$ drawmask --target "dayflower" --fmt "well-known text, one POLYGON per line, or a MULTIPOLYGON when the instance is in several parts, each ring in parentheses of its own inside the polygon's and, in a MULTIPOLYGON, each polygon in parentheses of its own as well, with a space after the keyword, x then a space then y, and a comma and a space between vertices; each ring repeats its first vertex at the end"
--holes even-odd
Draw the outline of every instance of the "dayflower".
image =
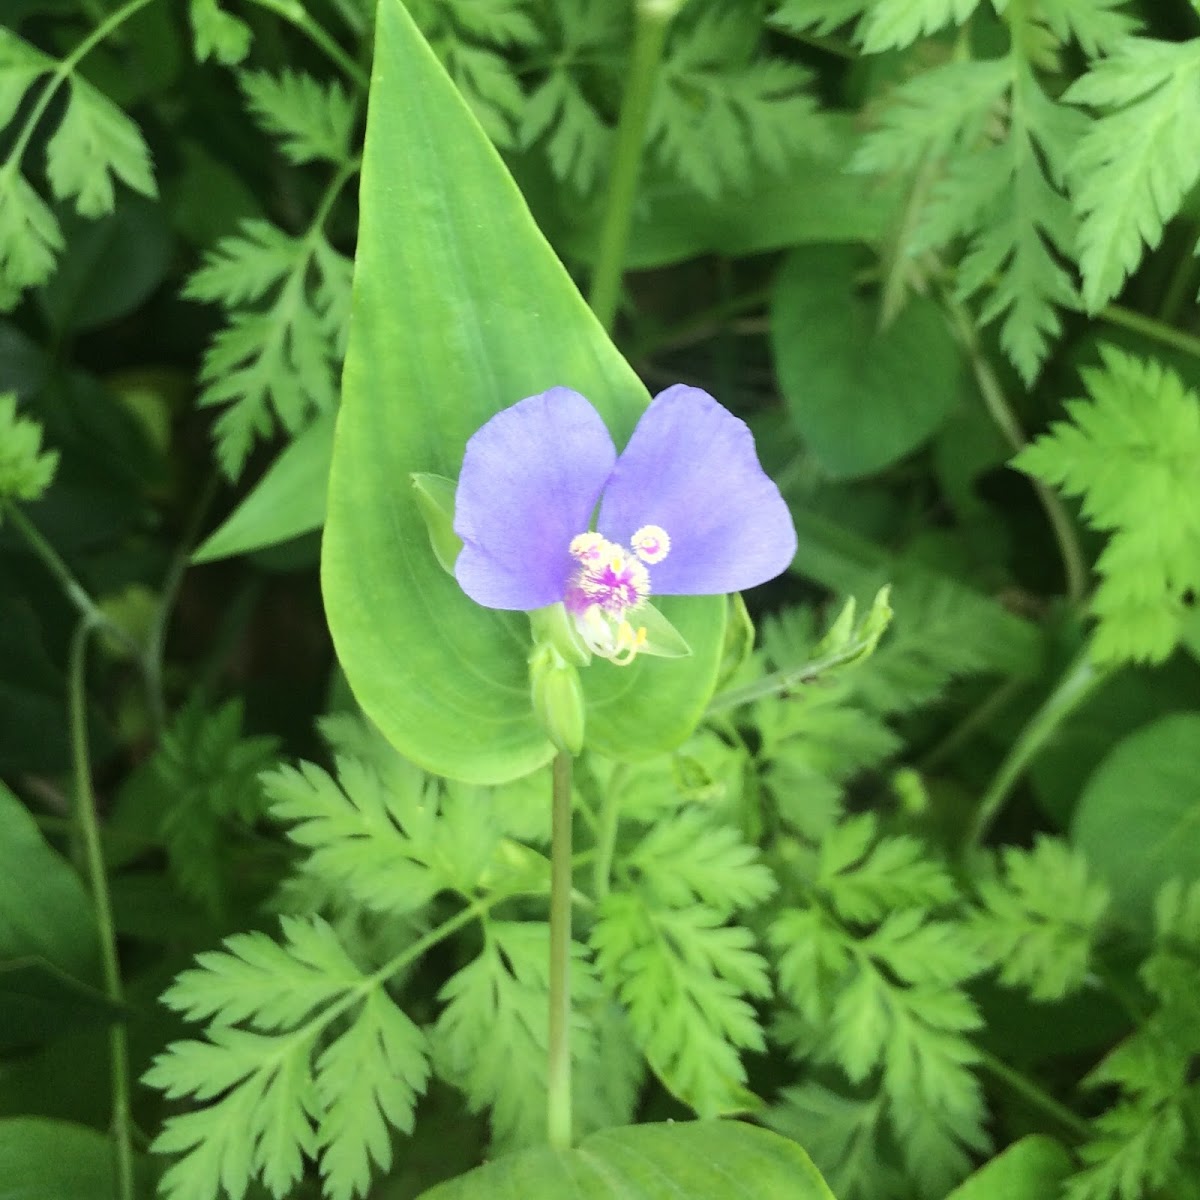
POLYGON ((740 591, 775 577, 790 564, 796 549, 796 533, 784 499, 760 465, 749 428, 703 390, 677 384, 660 393, 647 408, 620 456, 600 415, 581 394, 561 386, 525 399, 493 416, 468 441, 456 492, 454 529, 464 544, 453 569, 463 591, 480 605, 495 609, 533 611, 562 602, 588 649, 621 665, 647 648, 647 626, 653 631, 656 616, 647 599, 652 595, 708 595, 740 591))

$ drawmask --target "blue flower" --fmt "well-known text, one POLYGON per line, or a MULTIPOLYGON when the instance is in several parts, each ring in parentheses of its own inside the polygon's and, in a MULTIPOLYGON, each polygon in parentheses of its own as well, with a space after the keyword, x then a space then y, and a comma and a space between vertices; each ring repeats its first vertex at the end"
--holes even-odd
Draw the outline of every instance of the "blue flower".
POLYGON ((725 594, 755 586, 785 571, 796 551, 796 535, 786 502, 760 465, 749 428, 703 391, 677 384, 660 393, 647 408, 620 456, 601 417, 583 395, 561 386, 520 401, 487 421, 468 441, 456 494, 454 527, 463 544, 454 572, 465 593, 479 604, 494 609, 532 611, 562 602, 589 650, 621 664, 629 662, 646 644, 646 625, 638 616, 649 611, 648 596, 725 594))

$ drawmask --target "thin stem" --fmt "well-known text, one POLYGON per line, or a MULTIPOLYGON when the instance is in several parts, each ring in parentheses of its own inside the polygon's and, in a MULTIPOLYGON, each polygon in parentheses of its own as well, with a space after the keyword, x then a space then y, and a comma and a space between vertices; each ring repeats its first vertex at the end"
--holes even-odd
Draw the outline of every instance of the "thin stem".
POLYGON ((65 562, 18 505, 10 501, 3 504, 4 513, 32 550, 59 583, 67 597, 91 628, 100 628, 117 640, 138 660, 141 656, 140 647, 123 628, 109 618, 95 603, 91 596, 75 577, 65 562))
POLYGON ((370 81, 367 73, 335 40, 319 23, 314 20, 297 0, 252 0, 259 6, 285 19, 299 30, 333 62, 356 86, 364 91, 368 90, 370 81))
POLYGON ((608 895, 619 824, 621 795, 628 775, 628 767, 621 762, 614 766, 602 802, 597 840, 597 854, 593 866, 593 876, 595 897, 598 902, 608 895))
POLYGON ((1001 1080, 1012 1090, 1055 1119, 1066 1129, 1082 1140, 1091 1140, 1092 1132, 1087 1122, 1073 1111, 1055 1099, 1040 1086, 986 1051, 979 1050, 981 1065, 997 1078, 1001 1080))
MULTIPOLYGON (((968 354, 979 390, 991 417, 1014 451, 1021 451, 1027 443, 1024 433, 1005 395, 994 370, 982 350, 971 319, 961 304, 947 298, 946 305, 960 340, 968 354)), ((1087 590, 1088 568, 1072 521, 1057 494, 1039 479, 1031 476, 1031 482, 1052 529, 1063 565, 1068 599, 1076 605, 1082 600, 1087 590)))
POLYGON ((571 814, 571 786, 572 758, 561 751, 554 759, 553 770, 550 926, 549 1026, 547 1135, 550 1145, 557 1149, 569 1149, 572 1138, 570 1031, 570 992, 569 969, 571 942, 571 814))
POLYGON ((208 479, 202 490, 169 566, 160 591, 153 619, 142 656, 143 670, 149 706, 156 734, 161 736, 166 720, 166 710, 162 679, 165 645, 170 619, 183 578, 190 561, 190 556, 209 506, 215 496, 218 484, 218 476, 214 474, 208 479))
POLYGON ((1108 305, 1099 314, 1104 321, 1125 328, 1196 357, 1200 357, 1200 337, 1182 331, 1156 318, 1115 305, 1108 305))
POLYGON ((767 286, 730 298, 708 308, 690 314, 682 321, 665 329, 653 330, 633 346, 628 357, 635 361, 666 350, 681 348, 708 338, 732 318, 767 305, 773 290, 767 286))
MULTIPOLYGON (((96 624, 86 615, 78 623, 70 646, 68 674, 70 734, 74 774, 75 814, 84 851, 90 887, 95 908, 105 993, 114 1006, 122 1006, 123 996, 116 937, 92 783, 87 731, 85 673, 87 642, 96 624)), ((117 1194, 119 1200, 133 1200, 134 1189, 127 1033, 124 1019, 116 1019, 110 1027, 109 1042, 111 1069, 111 1120, 116 1152, 117 1194)))
POLYGON ((93 49, 141 9, 147 6, 153 0, 131 0, 105 19, 64 58, 55 67, 48 82, 35 101, 13 145, 4 169, 15 172, 39 123, 60 87, 66 82, 80 61, 93 49))
POLYGON ((1108 676, 1107 670, 1096 666, 1091 659, 1091 646, 1088 642, 1071 663, 1057 685, 1024 727, 985 792, 971 829, 967 844, 968 849, 979 847, 1020 775, 1048 739, 1061 724, 1108 676))
POLYGON ((611 331, 617 312, 649 109, 670 19, 676 6, 650 0, 638 0, 632 59, 619 117, 609 190, 599 236, 591 287, 590 306, 605 330, 611 331))
POLYGON ((1015 677, 1004 681, 971 711, 936 744, 924 754, 917 765, 918 770, 925 773, 940 765, 946 758, 972 739, 977 733, 992 726, 995 718, 1030 682, 1027 678, 1015 677))

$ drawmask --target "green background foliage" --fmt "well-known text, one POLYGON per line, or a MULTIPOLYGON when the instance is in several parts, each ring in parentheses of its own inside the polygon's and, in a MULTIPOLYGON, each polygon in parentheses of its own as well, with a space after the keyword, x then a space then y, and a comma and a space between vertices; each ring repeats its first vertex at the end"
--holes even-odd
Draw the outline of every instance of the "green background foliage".
POLYGON ((466 1198, 513 1194, 836 1196, 840 1200, 1183 1200, 1198 1196, 1200 873, 1195 847, 1200 745, 1200 141, 1200 12, 1181 0, 687 0, 679 6, 559 0, 11 0, 0 37, 0 1196, 466 1198), (497 410, 555 383, 586 393, 622 445, 651 394, 679 380, 703 387, 747 422, 798 526, 791 571, 741 599, 668 598, 691 657, 585 667, 586 745, 574 768, 570 1053, 575 1149, 547 1149, 551 750, 530 695, 528 618, 475 607, 438 562, 410 476, 456 477, 467 437, 497 410))

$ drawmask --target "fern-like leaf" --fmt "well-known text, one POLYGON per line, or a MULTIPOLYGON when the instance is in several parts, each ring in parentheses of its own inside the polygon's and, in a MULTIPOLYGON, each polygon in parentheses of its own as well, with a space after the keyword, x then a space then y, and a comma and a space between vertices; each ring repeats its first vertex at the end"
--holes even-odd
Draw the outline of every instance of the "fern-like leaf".
POLYGON ((1079 245, 1084 301, 1093 313, 1119 292, 1125 280, 1137 267, 1146 251, 1159 245, 1165 224, 1174 217, 1200 177, 1200 149, 1194 132, 1200 124, 1200 39, 1178 44, 1131 38, 1121 43, 1112 56, 1099 61, 1066 92, 1066 101, 1103 110, 1070 159, 1074 201, 1081 219, 1079 245))
POLYGON ((239 83, 251 112, 264 130, 278 139, 285 155, 294 165, 320 160, 341 164, 350 157, 352 135, 355 118, 355 104, 338 82, 325 84, 302 72, 286 69, 277 76, 264 71, 241 73, 239 83))
POLYGON ((763 959, 753 948, 753 936, 743 928, 727 925, 722 915, 700 905, 665 910, 637 894, 612 893, 603 902, 591 938, 600 977, 620 999, 627 1012, 632 1030, 650 1065, 668 1089, 703 1116, 738 1111, 745 1107, 745 1070, 738 1051, 746 1049, 761 1050, 765 1044, 756 1015, 745 997, 763 997, 771 991, 763 959))
POLYGON ((34 421, 17 415, 17 398, 14 392, 0 393, 0 500, 35 501, 43 495, 51 483, 57 468, 59 457, 56 451, 42 451, 41 444, 43 433, 41 425, 34 421))
MULTIPOLYGON (((544 1137, 546 1090, 545 1067, 548 1034, 546 1016, 549 999, 549 931, 543 923, 487 922, 482 953, 451 977, 438 995, 446 1004, 434 1028, 433 1039, 438 1073, 463 1090, 472 1112, 489 1110, 494 1142, 503 1147, 537 1145, 544 1137), (504 1046, 504 1054, 496 1054, 496 1046, 504 1046)), ((599 993, 582 946, 572 944, 572 982, 574 997, 571 1036, 571 1056, 577 1067, 596 1063, 596 1040, 586 1013, 599 993)))
POLYGON ((332 250, 316 228, 303 238, 292 238, 265 221, 246 221, 239 234, 223 238, 189 282, 184 294, 190 298, 223 304, 229 320, 207 349, 201 371, 203 406, 226 406, 215 426, 219 461, 230 479, 238 476, 255 440, 272 434, 276 417, 290 435, 299 432, 315 413, 331 408, 336 402, 338 369, 349 312, 350 261, 332 250))
POLYGON ((757 19, 745 10, 712 5, 700 9, 697 17, 681 25, 671 43, 651 106, 647 136, 651 149, 669 171, 704 195, 714 196, 745 186, 759 169, 780 171, 797 153, 821 148, 826 136, 814 99, 809 90, 810 76, 793 64, 756 55, 753 38, 757 33, 757 19))
POLYGON ((1085 860, 1061 841, 1042 837, 1030 851, 1009 847, 1002 852, 1003 874, 999 878, 984 880, 978 888, 982 910, 970 925, 980 951, 997 966, 1001 981, 1011 986, 1025 986, 1034 1000, 1058 1000, 1083 986, 1088 974, 1093 950, 1108 903, 1107 888, 1089 877, 1085 860))
POLYGON ((204 1039, 173 1043, 156 1058, 144 1081, 172 1099, 190 1098, 201 1107, 170 1117, 151 1149, 180 1156, 163 1175, 162 1188, 169 1200, 215 1200, 221 1192, 238 1199, 256 1177, 277 1197, 285 1197, 300 1180, 306 1159, 318 1159, 327 1200, 352 1200, 368 1191, 372 1163, 385 1170, 391 1165, 390 1127, 410 1132, 416 1099, 429 1077, 424 1034, 388 999, 379 976, 365 977, 344 952, 329 926, 319 919, 284 919, 282 944, 257 933, 230 937, 224 950, 200 956, 196 967, 181 974, 163 1000, 188 1016, 212 1018, 204 1039))
POLYGON ((1083 372, 1091 400, 1068 401, 1069 422, 1060 422, 1014 459, 1015 466, 1082 499, 1083 516, 1093 527, 1112 534, 1096 566, 1102 577, 1091 606, 1098 623, 1093 650, 1098 662, 1163 661, 1179 642, 1189 594, 1200 591, 1200 400, 1175 373, 1154 362, 1144 362, 1110 347, 1101 349, 1104 369, 1083 372))

